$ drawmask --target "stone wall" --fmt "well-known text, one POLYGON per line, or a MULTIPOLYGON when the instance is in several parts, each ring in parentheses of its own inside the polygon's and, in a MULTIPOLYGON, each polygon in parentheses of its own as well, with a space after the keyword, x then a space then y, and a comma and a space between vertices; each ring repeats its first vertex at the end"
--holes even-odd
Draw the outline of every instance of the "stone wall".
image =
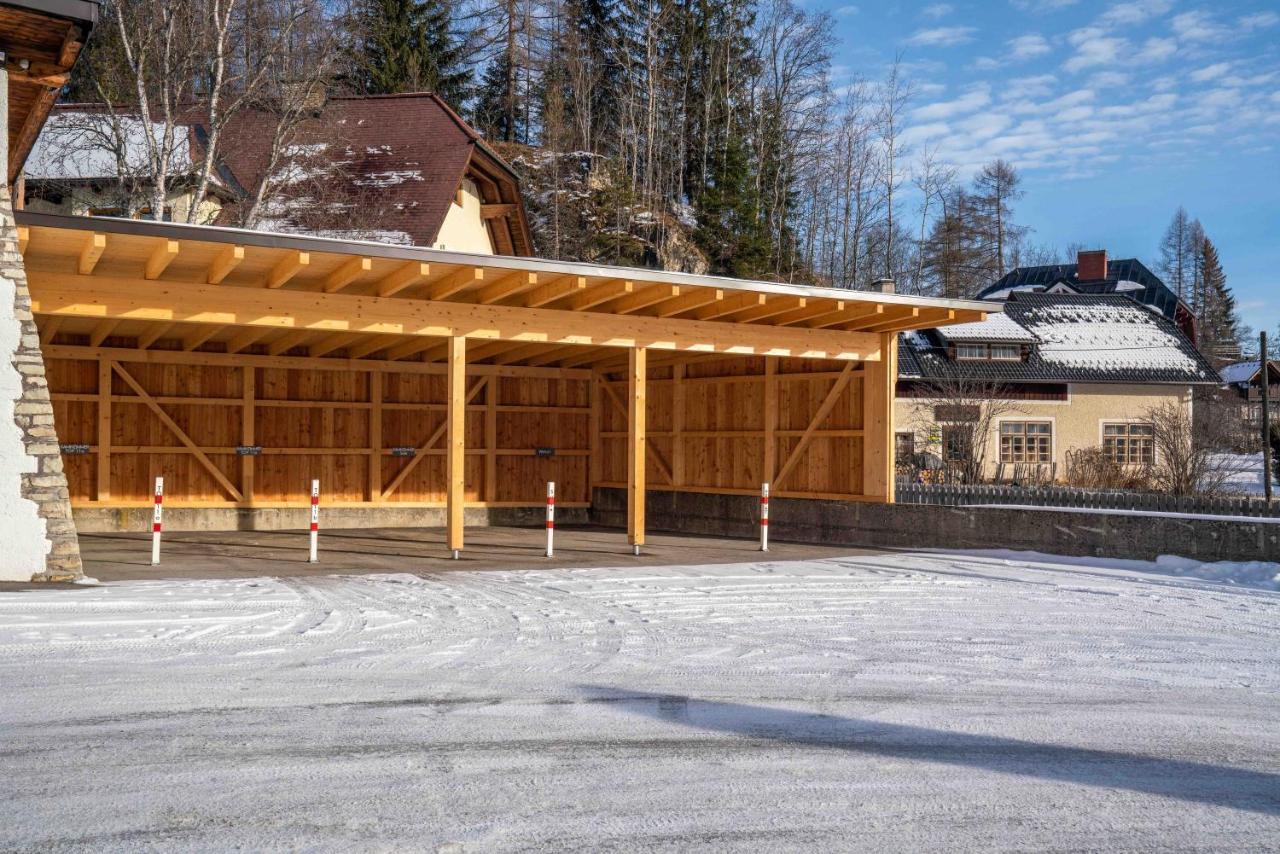
MULTIPOLYGON (((1266 520, 1250 521, 1040 509, 1018 509, 987 507, 953 507, 773 498, 770 507, 770 537, 778 540, 835 545, 919 548, 1008 549, 1147 560, 1168 554, 1208 561, 1280 560, 1280 524, 1266 520)), ((646 516, 650 530, 745 538, 758 538, 758 497, 653 491, 647 495, 646 516)), ((626 490, 597 487, 593 493, 592 522, 622 528, 626 523, 626 490)))
POLYGON ((70 580, 83 576, 81 562, 40 347, 8 189, 0 186, 0 580, 70 580))

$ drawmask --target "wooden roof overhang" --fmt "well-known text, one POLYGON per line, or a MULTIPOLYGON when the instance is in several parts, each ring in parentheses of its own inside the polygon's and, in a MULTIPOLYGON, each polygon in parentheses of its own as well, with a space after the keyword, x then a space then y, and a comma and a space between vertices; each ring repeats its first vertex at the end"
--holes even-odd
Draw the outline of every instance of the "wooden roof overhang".
POLYGON ((372 243, 147 221, 52 215, 18 211, 19 239, 43 343, 114 348, 180 350, 204 357, 219 353, 240 359, 300 356, 335 360, 370 360, 407 369, 445 359, 450 335, 469 338, 467 363, 562 369, 625 367, 628 347, 668 352, 667 358, 696 359, 728 354, 875 361, 889 333, 978 320, 999 306, 971 301, 942 300, 513 257, 487 256, 372 243))
POLYGON ((8 99, 9 103, 7 180, 10 184, 17 178, 35 140, 98 18, 99 4, 90 0, 4 0, 0 5, 0 50, 4 55, 4 66, 8 74, 8 99))

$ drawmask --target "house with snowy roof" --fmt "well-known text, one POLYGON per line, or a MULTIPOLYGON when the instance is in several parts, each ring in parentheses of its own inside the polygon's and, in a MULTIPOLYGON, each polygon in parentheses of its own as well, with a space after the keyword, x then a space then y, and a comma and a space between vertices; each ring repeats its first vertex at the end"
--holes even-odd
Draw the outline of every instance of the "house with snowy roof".
POLYGON ((980 399, 998 399, 1001 405, 982 438, 985 479, 1060 481, 1069 451, 1099 447, 1119 465, 1139 466, 1155 462, 1156 450, 1150 412, 1165 403, 1191 407, 1193 388, 1218 384, 1218 376, 1177 323, 1157 306, 1133 297, 1132 292, 1082 293, 1071 288, 1014 288, 1003 294, 1004 312, 991 314, 983 321, 901 335, 896 409, 896 453, 903 468, 923 458, 940 467, 967 454, 980 399))
POLYGON ((1264 381, 1267 387, 1273 421, 1280 421, 1280 367, 1280 363, 1270 359, 1266 361, 1265 380, 1262 361, 1254 359, 1228 364, 1219 371, 1221 377, 1226 398, 1235 404, 1239 417, 1242 431, 1251 441, 1261 435, 1262 413, 1262 394, 1264 381))
MULTIPOLYGON (((272 117, 251 109, 237 113, 222 131, 219 159, 208 196, 195 220, 200 224, 240 225, 258 187, 266 182, 266 194, 251 221, 257 230, 363 240, 491 255, 530 256, 534 249, 516 172, 444 100, 429 92, 386 96, 329 97, 283 146, 273 145, 272 117)), ((147 203, 146 134, 158 132, 139 117, 106 112, 100 105, 67 105, 56 108, 27 166, 23 202, 32 212, 154 218, 147 203)), ((208 129, 197 114, 182 117, 169 171, 171 184, 161 219, 187 221, 194 193, 192 177, 203 154, 208 129)))

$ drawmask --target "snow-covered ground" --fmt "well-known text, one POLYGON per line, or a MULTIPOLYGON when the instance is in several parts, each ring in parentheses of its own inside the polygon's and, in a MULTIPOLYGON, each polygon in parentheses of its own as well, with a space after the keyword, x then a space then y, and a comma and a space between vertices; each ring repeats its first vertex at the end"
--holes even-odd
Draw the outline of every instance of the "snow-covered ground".
POLYGON ((782 850, 1268 849, 1280 841, 1280 593, 1098 565, 1070 566, 1047 558, 903 552, 804 562, 685 567, 119 583, 90 589, 0 593, 0 849, 405 850, 782 850))
MULTIPOLYGON (((1259 496, 1264 495, 1265 489, 1263 453, 1259 452, 1254 454, 1214 454, 1213 466, 1226 476, 1221 487, 1226 492, 1259 496)), ((1273 479, 1273 492, 1280 496, 1280 483, 1273 479)))

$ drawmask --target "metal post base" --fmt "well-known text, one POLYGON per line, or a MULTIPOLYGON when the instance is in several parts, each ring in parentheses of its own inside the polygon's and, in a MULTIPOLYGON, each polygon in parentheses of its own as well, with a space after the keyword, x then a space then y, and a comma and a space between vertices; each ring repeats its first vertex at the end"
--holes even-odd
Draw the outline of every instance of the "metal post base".
POLYGON ((454 560, 460 560, 460 550, 454 548, 451 552, 451 558, 454 560))
POLYGON ((640 556, 641 552, 641 546, 636 543, 633 547, 633 556, 640 556))

